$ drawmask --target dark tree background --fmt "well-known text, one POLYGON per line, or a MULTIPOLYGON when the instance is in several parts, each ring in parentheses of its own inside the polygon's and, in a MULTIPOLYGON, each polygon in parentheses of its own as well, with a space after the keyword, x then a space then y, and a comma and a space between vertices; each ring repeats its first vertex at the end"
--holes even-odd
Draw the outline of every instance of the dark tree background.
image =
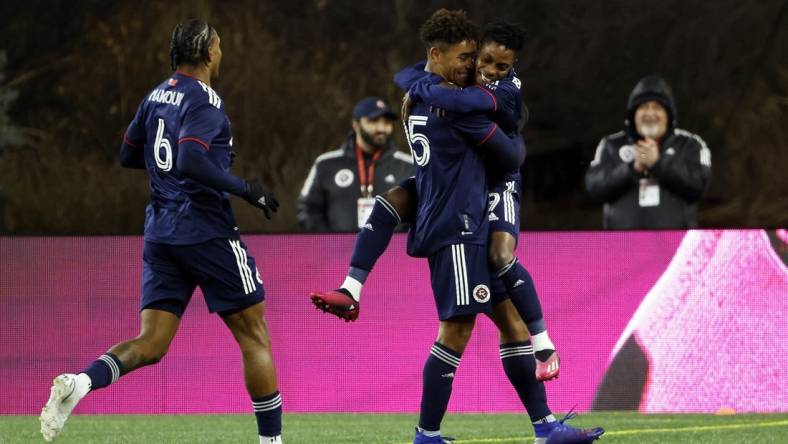
MULTIPOLYGON (((0 4, 0 191, 7 195, 6 226, 11 234, 140 234, 148 194, 146 173, 118 167, 118 148, 123 133, 143 95, 170 73, 168 53, 171 30, 178 21, 192 17, 206 18, 221 32, 224 55, 221 78, 215 86, 225 101, 239 155, 234 172, 245 177, 258 176, 274 186, 284 206, 272 222, 241 201, 234 202, 240 225, 245 232, 295 231, 295 200, 315 156, 338 145, 349 128, 351 108, 362 95, 381 95, 397 106, 401 95, 390 80, 400 67, 424 58, 425 50, 418 39, 418 25, 439 7, 463 8, 479 23, 496 18, 520 22, 530 34, 518 65, 531 118, 526 130, 529 152, 524 171, 524 229, 600 229, 601 207, 587 198, 582 179, 600 137, 622 128, 627 95, 640 77, 654 72, 669 80, 678 99, 679 126, 702 135, 713 152, 714 177, 701 205, 700 223, 708 227, 788 225, 788 1, 610 0, 599 2, 537 0, 501 1, 429 1, 403 0, 364 2, 346 0, 128 1, 34 1, 0 4)), ((396 127, 398 144, 405 148, 401 131, 396 127)))

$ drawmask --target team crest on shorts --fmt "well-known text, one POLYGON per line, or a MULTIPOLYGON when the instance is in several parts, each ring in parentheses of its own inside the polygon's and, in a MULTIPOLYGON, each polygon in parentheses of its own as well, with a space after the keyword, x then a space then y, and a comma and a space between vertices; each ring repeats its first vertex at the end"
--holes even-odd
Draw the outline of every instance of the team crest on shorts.
POLYGON ((336 185, 342 188, 348 187, 353 183, 354 177, 353 172, 349 169, 340 169, 336 174, 334 178, 336 185))
POLYGON ((473 290, 473 296, 475 300, 479 303, 485 303, 489 301, 491 294, 489 288, 485 284, 481 284, 476 286, 473 290))

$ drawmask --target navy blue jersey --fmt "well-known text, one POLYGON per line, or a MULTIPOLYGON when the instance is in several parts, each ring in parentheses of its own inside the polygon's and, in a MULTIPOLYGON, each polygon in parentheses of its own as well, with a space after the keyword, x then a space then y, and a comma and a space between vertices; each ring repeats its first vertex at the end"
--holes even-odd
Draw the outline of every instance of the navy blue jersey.
MULTIPOLYGON (((488 238, 489 223, 487 216, 488 196, 485 166, 477 148, 501 130, 485 114, 462 114, 450 112, 443 116, 430 112, 430 104, 416 102, 405 125, 406 136, 413 154, 418 205, 415 225, 409 230, 408 253, 414 256, 429 257, 446 245, 457 244, 469 244, 486 245, 488 238)), ((423 71, 423 64, 417 64, 398 73, 394 80, 406 91, 415 82, 424 80, 439 83, 441 77, 423 71)))
MULTIPOLYGON (((459 89, 444 88, 434 79, 422 78, 411 86, 409 93, 414 100, 421 100, 429 104, 445 110, 461 113, 487 113, 508 135, 515 136, 519 131, 518 125, 522 117, 523 107, 521 88, 521 83, 514 69, 510 69, 506 77, 498 81, 486 84, 475 85, 459 89)), ((503 182, 516 181, 519 189, 520 181, 520 168, 510 169, 492 162, 487 162, 490 182, 503 182)))
MULTIPOLYGON (((232 154, 232 137, 229 120, 225 112, 223 101, 214 90, 204 83, 182 72, 175 72, 171 77, 153 89, 141 103, 124 137, 124 148, 139 150, 150 179, 150 202, 146 209, 145 241, 176 245, 194 244, 217 238, 237 237, 237 228, 228 193, 200 183, 184 175, 178 164, 179 152, 187 144, 197 145, 204 151, 208 161, 225 173, 229 171, 232 154)), ((242 192, 243 182, 236 178, 229 176, 237 181, 228 189, 237 194, 242 192)))

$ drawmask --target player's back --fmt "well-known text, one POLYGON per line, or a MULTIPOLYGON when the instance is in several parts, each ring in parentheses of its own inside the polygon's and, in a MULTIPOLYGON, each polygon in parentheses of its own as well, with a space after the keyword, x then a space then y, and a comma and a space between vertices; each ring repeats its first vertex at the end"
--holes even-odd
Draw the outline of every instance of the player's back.
POLYGON ((488 200, 485 167, 472 141, 475 137, 482 142, 485 133, 493 129, 489 120, 452 113, 442 116, 430 112, 430 106, 420 102, 414 106, 406 124, 406 133, 413 155, 418 199, 417 222, 409 232, 408 253, 415 256, 430 256, 444 246, 463 243, 484 245, 487 241, 488 227, 486 212, 488 200))
POLYGON ((144 146, 145 165, 150 179, 150 202, 146 210, 145 237, 148 241, 171 244, 192 244, 219 237, 231 237, 236 235, 236 224, 227 194, 199 183, 183 175, 177 164, 180 142, 195 142, 205 150, 208 161, 228 172, 232 154, 232 138, 229 121, 224 111, 223 102, 215 91, 204 83, 184 73, 175 72, 172 76, 153 89, 142 102, 126 134, 127 141, 136 146, 144 146))

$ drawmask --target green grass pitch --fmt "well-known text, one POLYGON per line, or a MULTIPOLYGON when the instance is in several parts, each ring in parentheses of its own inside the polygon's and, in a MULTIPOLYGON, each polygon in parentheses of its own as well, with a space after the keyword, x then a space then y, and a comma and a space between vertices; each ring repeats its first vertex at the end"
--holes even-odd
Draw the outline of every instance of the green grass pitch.
MULTIPOLYGON (((665 443, 788 443, 788 415, 742 415, 724 416, 702 415, 642 415, 628 412, 583 414, 572 420, 572 424, 579 427, 602 426, 608 431, 598 443, 660 444, 665 443)), ((257 443, 254 417, 249 415, 164 416, 102 416, 76 415, 70 419, 63 433, 55 442, 62 444, 125 443, 149 443, 158 444, 181 443, 257 443)), ((378 443, 383 444, 409 444, 412 439, 416 415, 372 414, 285 414, 284 419, 284 440, 286 444, 378 443)), ((473 415, 448 414, 442 428, 445 435, 457 437, 457 444, 531 443, 533 436, 526 416, 505 414, 473 415)), ((43 443, 37 418, 30 416, 0 416, 0 443, 43 443)))

